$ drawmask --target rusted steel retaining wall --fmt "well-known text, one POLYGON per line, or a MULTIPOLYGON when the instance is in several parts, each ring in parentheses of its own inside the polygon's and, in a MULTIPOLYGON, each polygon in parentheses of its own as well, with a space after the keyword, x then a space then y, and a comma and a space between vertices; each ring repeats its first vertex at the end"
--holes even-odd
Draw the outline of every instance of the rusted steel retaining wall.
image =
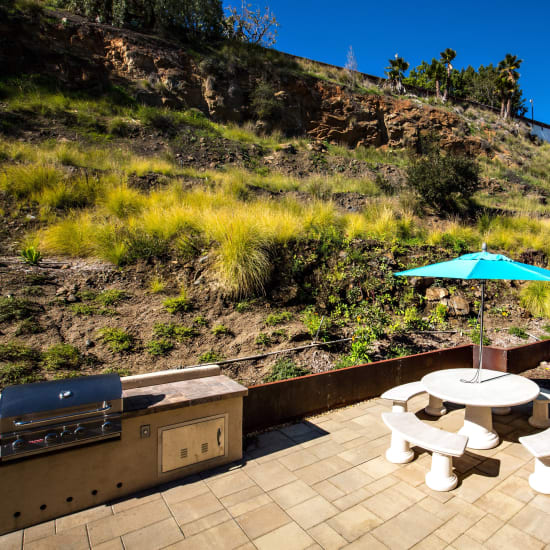
POLYGON ((250 387, 248 395, 244 398, 243 429, 245 433, 272 426, 310 415, 378 396, 389 388, 401 384, 418 380, 428 373, 437 370, 453 368, 468 367, 472 366, 472 345, 458 347, 419 354, 417 355, 382 361, 276 382, 250 387))
MULTIPOLYGON (((378 396, 391 387, 421 379, 426 374, 433 371, 454 368, 478 366, 479 348, 473 345, 468 345, 341 369, 297 378, 250 387, 248 395, 244 398, 243 429, 245 433, 277 425, 310 415, 378 396)), ((542 360, 550 360, 550 339, 539 342, 506 349, 486 346, 483 353, 483 368, 505 372, 517 373, 536 367, 542 360)))

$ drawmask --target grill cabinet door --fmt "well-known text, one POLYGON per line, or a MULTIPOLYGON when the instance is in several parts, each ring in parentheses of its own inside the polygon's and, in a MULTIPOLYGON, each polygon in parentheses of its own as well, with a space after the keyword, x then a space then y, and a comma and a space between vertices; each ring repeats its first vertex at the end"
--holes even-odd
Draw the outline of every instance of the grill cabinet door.
POLYGON ((160 429, 161 474, 180 468, 225 455, 225 416, 214 418, 200 419, 181 425, 164 427, 160 429))

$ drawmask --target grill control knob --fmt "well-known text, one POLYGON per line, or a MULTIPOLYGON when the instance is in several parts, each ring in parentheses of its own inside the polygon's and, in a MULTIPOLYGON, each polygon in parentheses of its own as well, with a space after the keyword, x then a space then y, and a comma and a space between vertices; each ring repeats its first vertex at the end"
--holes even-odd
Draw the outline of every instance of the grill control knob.
POLYGON ((51 433, 46 434, 44 438, 45 442, 48 443, 52 443, 56 442, 58 438, 58 434, 54 432, 49 432, 51 433))
POLYGON ((112 422, 108 421, 105 421, 102 426, 102 431, 105 432, 111 431, 114 427, 112 422))
POLYGON ((85 435, 86 431, 85 427, 79 426, 75 429, 74 434, 77 437, 81 437, 85 435))
POLYGON ((15 450, 17 450, 25 446, 26 442, 24 439, 20 438, 17 438, 12 444, 12 448, 15 450))
POLYGON ((73 434, 70 430, 66 429, 65 429, 61 432, 60 436, 62 440, 66 440, 70 439, 73 435, 73 434))

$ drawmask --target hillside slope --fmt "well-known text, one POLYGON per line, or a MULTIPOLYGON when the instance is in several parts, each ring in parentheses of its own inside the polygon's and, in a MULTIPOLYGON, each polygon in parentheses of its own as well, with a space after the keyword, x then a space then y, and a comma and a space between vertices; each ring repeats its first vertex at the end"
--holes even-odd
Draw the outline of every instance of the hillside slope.
MULTIPOLYGON (((548 200, 550 146, 530 140, 528 128, 467 105, 428 104, 422 98, 392 96, 366 82, 351 90, 344 75, 273 52, 234 43, 195 50, 160 38, 96 24, 68 14, 48 12, 0 18, 0 34, 12 47, 0 49, 0 62, 11 73, 0 81, 0 191, 2 198, 0 241, 0 359, 2 384, 109 370, 137 373, 303 346, 315 339, 327 340, 353 337, 353 341, 228 365, 226 372, 249 385, 271 376, 295 375, 467 342, 476 333, 479 290, 469 283, 403 280, 392 275, 398 269, 448 258, 479 248, 482 242, 519 260, 546 265, 549 248, 548 200), (482 186, 461 220, 425 206, 407 185, 407 166, 414 160, 423 136, 432 136, 450 154, 462 153, 479 160, 482 186), (36 266, 25 265, 18 253, 33 246, 45 256, 36 266)), ((501 282, 488 284, 488 337, 497 345, 518 344, 533 336, 547 337, 545 319, 534 317, 518 303, 521 284, 501 282)), ((540 312, 546 298, 543 290, 532 288, 523 303, 540 312)))

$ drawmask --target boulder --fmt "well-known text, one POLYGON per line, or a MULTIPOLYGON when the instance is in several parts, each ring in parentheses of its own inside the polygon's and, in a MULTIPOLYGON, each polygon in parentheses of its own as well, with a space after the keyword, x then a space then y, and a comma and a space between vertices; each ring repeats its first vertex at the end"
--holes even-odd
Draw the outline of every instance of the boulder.
POLYGON ((426 290, 426 294, 425 296, 427 301, 439 301, 449 296, 449 292, 446 288, 440 287, 431 287, 426 290))
POLYGON ((469 304, 465 298, 459 295, 455 295, 450 298, 448 302, 448 306, 451 313, 453 313, 458 316, 467 316, 470 312, 470 308, 469 304))

